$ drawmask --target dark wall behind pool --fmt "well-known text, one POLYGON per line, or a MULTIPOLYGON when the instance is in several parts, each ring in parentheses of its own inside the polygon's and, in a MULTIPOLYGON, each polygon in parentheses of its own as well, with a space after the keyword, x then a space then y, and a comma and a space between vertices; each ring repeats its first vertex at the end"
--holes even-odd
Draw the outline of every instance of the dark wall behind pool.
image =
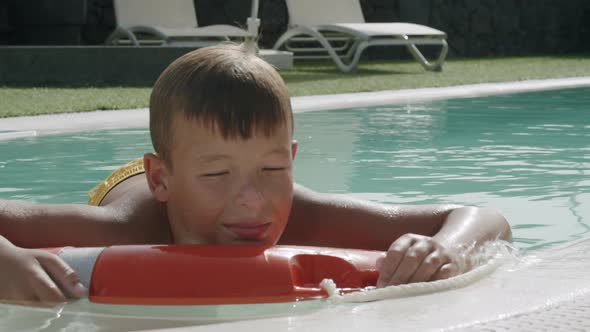
MULTIPOLYGON (((585 0, 365 0, 361 1, 366 20, 370 22, 388 22, 401 21, 425 24, 447 32, 451 56, 468 57, 576 53, 590 51, 590 1, 585 0)), ((101 45, 115 26, 112 0, 0 0, 0 45, 101 45)), ((250 10, 250 0, 194 0, 199 23, 203 25, 220 24, 232 24, 244 26, 250 10)), ((271 47, 274 42, 287 27, 288 17, 284 0, 261 0, 259 14, 262 20, 262 47, 271 47)), ((373 58, 395 58, 406 55, 406 51, 393 48, 375 48, 366 53, 373 58)))

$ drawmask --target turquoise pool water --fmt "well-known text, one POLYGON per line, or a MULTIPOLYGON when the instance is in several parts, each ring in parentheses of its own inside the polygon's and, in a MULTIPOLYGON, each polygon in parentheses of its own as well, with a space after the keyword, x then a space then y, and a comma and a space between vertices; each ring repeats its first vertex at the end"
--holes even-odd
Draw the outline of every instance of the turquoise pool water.
MULTIPOLYGON (((296 139, 301 143, 295 165, 296 181, 319 191, 342 193, 389 204, 454 203, 493 207, 501 211, 509 220, 513 228, 516 246, 523 249, 534 249, 570 241, 586 236, 590 229, 590 88, 573 89, 498 96, 438 101, 389 106, 296 114, 296 139)), ((83 203, 87 200, 86 191, 120 165, 151 150, 148 130, 118 130, 34 137, 0 141, 0 198, 23 200, 40 203, 83 203)))

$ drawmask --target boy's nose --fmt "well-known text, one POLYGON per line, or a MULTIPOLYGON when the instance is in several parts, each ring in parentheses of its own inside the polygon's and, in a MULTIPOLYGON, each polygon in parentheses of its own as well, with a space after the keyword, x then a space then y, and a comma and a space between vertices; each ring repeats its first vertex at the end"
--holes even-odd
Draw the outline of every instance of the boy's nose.
POLYGON ((237 200, 238 205, 245 207, 252 208, 258 208, 262 206, 263 202, 263 196, 261 191, 254 184, 248 184, 243 187, 238 195, 237 200))

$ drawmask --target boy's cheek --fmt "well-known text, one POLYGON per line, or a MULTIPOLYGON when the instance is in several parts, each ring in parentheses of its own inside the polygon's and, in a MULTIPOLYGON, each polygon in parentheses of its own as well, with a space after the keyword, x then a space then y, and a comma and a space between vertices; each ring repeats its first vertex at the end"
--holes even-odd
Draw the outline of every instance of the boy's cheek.
POLYGON ((276 190, 292 190, 293 184, 293 180, 292 173, 289 169, 289 171, 284 171, 280 173, 273 175, 264 177, 264 183, 267 184, 271 187, 276 190))
POLYGON ((268 199, 275 202, 274 204, 286 205, 287 204, 290 206, 292 199, 292 194, 293 190, 292 183, 287 180, 281 180, 283 181, 278 181, 268 186, 266 192, 264 196, 268 199))
POLYGON ((179 240, 183 243, 202 244, 215 243, 217 227, 216 224, 219 214, 219 208, 205 202, 191 202, 188 200, 181 205, 174 206, 179 212, 174 220, 170 220, 172 230, 178 232, 178 234, 174 234, 175 242, 179 240))
POLYGON ((184 195, 189 197, 193 200, 206 202, 209 201, 219 202, 220 200, 224 200, 231 194, 232 188, 232 183, 227 177, 215 178, 202 178, 196 177, 192 179, 187 179, 183 185, 185 186, 184 195))

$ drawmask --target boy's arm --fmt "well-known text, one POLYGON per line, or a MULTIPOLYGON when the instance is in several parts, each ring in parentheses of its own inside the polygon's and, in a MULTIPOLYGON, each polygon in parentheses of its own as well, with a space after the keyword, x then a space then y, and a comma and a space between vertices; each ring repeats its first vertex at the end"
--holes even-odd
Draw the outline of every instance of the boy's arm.
POLYGON ((70 246, 84 246, 103 245, 103 241, 110 242, 115 240, 111 237, 118 237, 116 227, 125 224, 120 222, 120 218, 115 209, 72 204, 56 205, 37 205, 24 202, 6 201, 0 200, 0 234, 11 241, 16 246, 27 248, 36 248, 70 246))
POLYGON ((0 268, 3 272, 0 276, 0 300, 23 301, 61 302, 66 300, 64 294, 74 297, 84 296, 87 290, 80 284, 78 275, 64 262, 57 256, 46 251, 26 248, 43 248, 50 247, 106 245, 116 241, 126 240, 119 214, 113 208, 101 208, 79 205, 37 205, 21 202, 0 200, 0 268))
POLYGON ((511 240, 510 228, 504 217, 493 210, 450 205, 391 206, 363 201, 340 195, 330 195, 317 193, 296 184, 294 193, 293 206, 289 222, 280 243, 382 250, 387 251, 387 255, 382 264, 378 286, 410 282, 443 279, 464 272, 469 269, 466 249, 478 246, 490 240, 511 240))
POLYGON ((11 300, 58 302, 65 300, 63 292, 73 297, 83 296, 86 291, 79 281, 77 274, 57 256, 45 251, 25 248, 34 248, 72 246, 104 246, 114 244, 153 243, 166 243, 170 241, 169 229, 161 215, 166 211, 153 202, 150 195, 145 195, 145 191, 138 187, 136 191, 104 207, 97 207, 82 205, 39 205, 10 201, 0 200, 0 271, 0 299, 11 300))
POLYGON ((138 187, 125 196, 106 206, 98 207, 78 204, 40 205, 23 202, 0 200, 0 235, 6 238, 16 246, 27 248, 36 248, 70 246, 103 246, 119 244, 152 243, 163 243, 169 241, 169 229, 163 216, 164 210, 142 188, 138 187))

